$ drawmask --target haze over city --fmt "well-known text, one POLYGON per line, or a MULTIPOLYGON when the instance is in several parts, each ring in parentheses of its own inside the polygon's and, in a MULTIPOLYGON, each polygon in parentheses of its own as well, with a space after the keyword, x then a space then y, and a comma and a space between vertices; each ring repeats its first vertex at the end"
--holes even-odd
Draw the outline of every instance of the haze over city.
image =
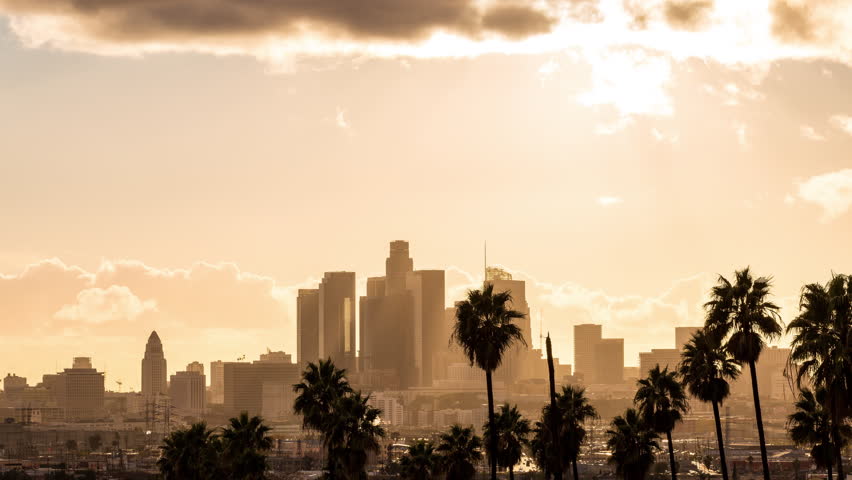
MULTIPOLYGON (((502 373, 499 399, 528 394, 526 381, 547 379, 543 337, 549 333, 560 379, 591 387, 590 396, 628 395, 644 373, 641 355, 664 349, 673 369, 688 335, 677 341, 676 328, 704 326, 713 285, 744 268, 771 279, 771 296, 785 327, 799 314, 802 286, 852 271, 852 161, 852 4, 844 0, 378 0, 366 6, 351 0, 290 1, 0 0, 0 321, 3 327, 0 375, 26 378, 33 389, 73 365, 103 373, 106 392, 146 392, 140 361, 147 349, 169 360, 156 375, 166 396, 172 376, 190 372, 194 361, 208 369, 203 389, 211 396, 211 362, 284 362, 301 368, 336 351, 358 388, 409 392, 449 387, 468 374, 450 343, 456 304, 490 282, 504 280, 523 290, 525 351, 502 373), (348 271, 341 334, 351 350, 327 350, 323 315, 300 320, 299 300, 334 274, 348 271), (599 325, 588 344, 622 354, 617 378, 578 369, 579 353, 576 326, 599 325), (320 330, 307 341, 299 322, 314 322, 320 330), (414 307, 386 299, 410 293, 414 307), (392 350, 388 336, 415 353, 392 350), (390 268, 405 244, 405 260, 390 268)), ((766 376, 767 402, 777 401, 777 440, 792 398, 766 376)), ((773 361, 787 360, 791 332, 767 339, 773 361)), ((404 397, 406 427, 418 423, 414 397, 404 397)), ((274 421, 294 423, 290 411, 274 421)), ((193 415, 212 412, 205 403, 193 415)))

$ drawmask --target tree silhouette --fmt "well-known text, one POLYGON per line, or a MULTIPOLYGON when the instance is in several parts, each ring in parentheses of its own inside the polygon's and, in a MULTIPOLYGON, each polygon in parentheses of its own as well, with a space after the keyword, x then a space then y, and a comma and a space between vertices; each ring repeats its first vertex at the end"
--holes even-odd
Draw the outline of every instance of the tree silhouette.
MULTIPOLYGON (((802 389, 795 404, 796 411, 788 416, 787 428, 791 439, 798 445, 811 446, 810 455, 816 467, 826 469, 828 480, 832 480, 832 465, 836 460, 836 451, 833 441, 830 413, 824 408, 826 401, 826 390, 820 387, 816 392, 806 389, 802 389)), ((841 450, 852 432, 848 425, 844 425, 840 430, 841 450)))
POLYGON ((608 462, 616 466, 616 474, 621 475, 624 480, 645 480, 650 469, 654 463, 656 451, 660 449, 657 439, 659 438, 658 434, 647 425, 635 409, 630 408, 621 416, 615 417, 606 433, 608 437, 607 444, 611 454, 608 462))
POLYGON ((634 398, 634 402, 645 423, 658 433, 665 433, 667 438, 670 468, 672 480, 676 480, 676 465, 672 437, 671 433, 677 423, 682 420, 682 414, 688 410, 688 403, 683 387, 676 377, 676 373, 666 367, 661 370, 658 364, 648 372, 647 377, 637 381, 638 389, 634 398))
MULTIPOLYGON (((524 446, 528 443, 528 439, 531 429, 529 421, 523 418, 516 406, 511 406, 507 403, 500 407, 500 411, 496 413, 494 422, 497 439, 497 452, 492 451, 488 446, 486 450, 489 457, 496 455, 498 466, 508 469, 510 480, 514 480, 514 468, 521 460, 524 446)), ((484 427, 484 435, 490 438, 491 433, 490 426, 487 422, 484 427)))
POLYGON ((400 460, 400 477, 409 480, 431 480, 440 469, 439 458, 432 444, 421 440, 410 446, 408 451, 400 460))
POLYGON ((463 427, 454 424, 449 431, 440 435, 440 442, 436 450, 441 456, 441 464, 446 474, 446 480, 471 480, 476 474, 474 464, 482 459, 482 440, 474 434, 472 427, 463 427))
MULTIPOLYGON (((523 313, 513 310, 509 306, 513 300, 509 291, 494 293, 493 284, 486 283, 482 290, 469 290, 466 300, 457 304, 456 321, 451 338, 456 340, 471 363, 485 371, 488 402, 488 420, 492 434, 489 439, 491 451, 497 451, 494 424, 494 406, 492 374, 502 363, 503 356, 516 340, 525 344, 522 331, 513 321, 524 317, 523 313)), ((491 479, 496 480, 497 457, 490 457, 491 479)))
POLYGON ((702 402, 708 402, 712 404, 723 480, 728 480, 728 474, 719 408, 730 393, 729 381, 735 380, 740 372, 740 366, 733 358, 717 336, 713 335, 703 329, 693 335, 689 342, 684 346, 679 371, 682 380, 690 394, 702 402))
POLYGON ((748 267, 735 273, 735 282, 731 283, 724 276, 719 276, 717 284, 711 291, 711 300, 705 304, 707 312, 706 328, 723 339, 728 350, 737 361, 748 364, 750 373, 764 480, 769 480, 770 476, 760 402, 756 369, 756 363, 765 345, 765 341, 779 337, 783 330, 780 322, 779 307, 769 300, 772 279, 768 277, 753 278, 748 267))

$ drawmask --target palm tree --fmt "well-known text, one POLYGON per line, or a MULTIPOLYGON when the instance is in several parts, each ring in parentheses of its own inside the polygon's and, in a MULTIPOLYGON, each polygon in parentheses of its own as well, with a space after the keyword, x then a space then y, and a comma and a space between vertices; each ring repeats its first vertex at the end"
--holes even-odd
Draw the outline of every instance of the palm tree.
POLYGON ((310 362, 301 375, 301 382, 293 386, 293 390, 297 394, 293 408, 295 413, 301 415, 303 427, 320 432, 323 436, 325 445, 329 445, 325 438, 328 419, 333 413, 333 409, 338 400, 346 395, 350 394, 352 390, 346 378, 346 371, 342 369, 337 369, 331 359, 324 360, 320 359, 317 364, 310 362))
MULTIPOLYGON (((558 414, 557 400, 557 396, 555 384, 555 375, 551 341, 549 331, 546 338, 546 347, 549 382, 550 410, 544 413, 543 419, 548 421, 547 428, 552 432, 561 432, 560 420, 561 415, 558 414)), ((561 435, 553 435, 550 439, 551 444, 550 452, 560 452, 560 454, 554 455, 551 460, 553 464, 550 470, 556 480, 562 480, 564 468, 562 461, 562 454, 563 450, 560 444, 560 440, 561 435)))
POLYGON ((672 437, 671 433, 676 424, 682 420, 682 414, 688 410, 688 402, 682 384, 677 380, 675 371, 669 371, 667 366, 661 370, 658 364, 648 372, 648 376, 637 381, 638 389, 634 397, 634 401, 643 420, 657 433, 665 433, 667 438, 670 468, 672 480, 676 480, 676 465, 672 437))
POLYGON ((446 474, 446 480, 471 480, 475 475, 474 463, 482 459, 482 440, 474 434, 472 427, 463 427, 454 424, 449 431, 440 435, 440 442, 436 450, 441 456, 441 463, 446 474))
POLYGON ((217 467, 217 449, 218 440, 212 437, 212 431, 206 427, 206 423, 201 422, 192 425, 188 428, 176 430, 166 437, 161 448, 161 456, 157 463, 157 467, 165 480, 205 480, 219 478, 223 478, 217 467))
POLYGON ((379 439, 385 437, 385 430, 380 424, 381 410, 369 406, 369 396, 362 396, 360 392, 355 392, 337 399, 333 407, 334 414, 327 417, 326 424, 323 429, 326 433, 326 441, 330 452, 329 463, 331 476, 352 480, 367 478, 365 469, 369 452, 378 452, 380 447, 379 439))
POLYGON ((682 381, 691 395, 703 402, 708 402, 712 403, 723 480, 728 480, 728 475, 719 407, 730 394, 730 388, 729 381, 735 380, 740 372, 740 366, 733 358, 717 336, 713 335, 702 329, 693 335, 689 342, 684 346, 679 371, 682 381))
POLYGON ((268 435, 271 428, 263 423, 262 418, 257 416, 249 417, 248 412, 243 412, 237 417, 231 418, 228 426, 222 431, 223 446, 223 458, 228 466, 230 478, 248 480, 258 480, 263 478, 267 467, 265 454, 272 446, 272 440, 268 435))
MULTIPOLYGON (((790 437, 797 445, 807 445, 812 447, 810 453, 812 459, 817 468, 827 469, 827 480, 832 480, 832 465, 835 460, 836 451, 833 442, 830 414, 824 407, 826 400, 826 391, 820 387, 816 392, 806 389, 802 389, 798 399, 795 404, 796 411, 788 416, 787 426, 790 437)), ((841 429, 841 441, 844 442, 848 439, 851 432, 849 426, 845 424, 845 428, 841 429)))
POLYGON ((408 452, 400 459, 401 477, 408 480, 431 480, 439 470, 439 459, 431 442, 419 441, 410 446, 408 452))
POLYGON ((830 429, 835 450, 833 457, 837 463, 837 474, 842 479, 845 475, 841 452, 843 441, 841 434, 851 407, 850 398, 852 394, 852 279, 846 275, 834 275, 826 285, 810 284, 804 286, 800 299, 800 313, 787 328, 787 332, 795 332, 791 345, 792 349, 790 361, 798 365, 797 384, 801 387, 804 376, 810 376, 812 383, 825 390, 825 398, 830 418, 830 429))
POLYGON ((625 415, 615 417, 606 433, 608 437, 607 444, 611 453, 609 463, 616 465, 616 474, 622 476, 624 480, 645 480, 648 472, 654 463, 656 451, 660 449, 657 439, 660 437, 644 421, 634 408, 626 409, 625 415))
MULTIPOLYGON (((506 402, 496 414, 494 424, 496 428, 497 444, 497 452, 491 451, 490 448, 485 448, 489 458, 496 455, 498 466, 508 469, 510 480, 514 480, 514 468, 521 460, 524 445, 528 444, 528 439, 531 429, 529 420, 523 418, 516 406, 511 406, 506 402)), ((491 433, 490 426, 487 422, 484 426, 484 435, 490 438, 491 433)))
MULTIPOLYGON (((470 290, 466 300, 457 304, 456 321, 451 338, 458 342, 469 361, 485 371, 488 401, 488 419, 491 435, 489 439, 491 451, 497 451, 496 429, 494 427, 494 408, 492 372, 500 366, 504 354, 516 340, 526 344, 521 330, 512 320, 523 318, 524 314, 510 308, 512 297, 509 291, 494 293, 493 284, 486 283, 482 290, 470 290)), ((490 457, 491 479, 496 480, 496 457, 490 457)))
POLYGON ((561 394, 557 397, 557 406, 559 411, 561 434, 560 443, 563 457, 571 463, 574 480, 579 480, 577 463, 581 447, 585 442, 587 432, 584 427, 585 422, 592 419, 599 418, 596 410, 589 402, 584 388, 568 385, 563 387, 561 394))
POLYGON ((733 284, 724 277, 720 275, 716 286, 711 289, 711 300, 705 304, 707 315, 705 328, 724 339, 726 347, 736 361, 749 365, 764 479, 769 480, 770 476, 760 403, 756 370, 756 363, 765 345, 765 340, 772 340, 780 336, 783 331, 780 321, 779 307, 769 300, 771 284, 771 278, 763 277, 753 278, 748 267, 735 273, 735 280, 733 284))

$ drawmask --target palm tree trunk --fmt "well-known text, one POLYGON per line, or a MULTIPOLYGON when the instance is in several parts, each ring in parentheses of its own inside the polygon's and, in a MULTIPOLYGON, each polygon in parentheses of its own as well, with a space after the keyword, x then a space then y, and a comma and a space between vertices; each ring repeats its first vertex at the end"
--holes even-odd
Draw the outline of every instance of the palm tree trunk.
POLYGON ((575 458, 572 462, 572 466, 573 480, 579 480, 578 468, 576 459, 575 458))
POLYGON ((676 470, 676 466, 673 448, 673 442, 670 430, 666 432, 668 444, 668 449, 670 465, 671 476, 672 480, 677 480, 676 470))
POLYGON ((513 466, 509 466, 508 468, 509 476, 509 480, 514 480, 514 477, 513 466))
POLYGON ((486 370, 487 393, 488 403, 488 417, 490 436, 489 440, 490 444, 490 450, 492 454, 489 456, 490 470, 490 476, 491 480, 496 480, 497 448, 497 433, 495 429, 494 418, 494 402, 493 395, 492 374, 490 370, 486 370))
POLYGON ((830 462, 829 463, 827 466, 827 480, 831 480, 833 479, 832 470, 832 466, 830 462))
POLYGON ((835 395, 832 395, 831 402, 831 434, 835 452, 834 453, 837 460, 837 476, 839 480, 845 480, 842 453, 842 439, 840 438, 839 425, 841 421, 837 407, 837 399, 835 395))
POLYGON ((562 461, 560 445, 560 427, 561 415, 558 413, 556 401, 555 378, 551 339, 548 332, 546 340, 546 349, 548 365, 549 379, 550 403, 550 408, 551 416, 549 428, 551 429, 551 438, 556 459, 556 471, 554 474, 554 480, 562 480, 564 467, 562 461))
POLYGON ((759 439, 764 480, 770 480, 770 473, 769 469, 765 438, 762 420, 762 415, 760 403, 757 378, 755 362, 751 361, 749 364, 751 379, 757 427, 759 439))
POLYGON ((721 469, 723 480, 728 480, 728 474, 724 446, 724 445, 720 415, 717 401, 712 401, 718 447, 719 452, 721 469))

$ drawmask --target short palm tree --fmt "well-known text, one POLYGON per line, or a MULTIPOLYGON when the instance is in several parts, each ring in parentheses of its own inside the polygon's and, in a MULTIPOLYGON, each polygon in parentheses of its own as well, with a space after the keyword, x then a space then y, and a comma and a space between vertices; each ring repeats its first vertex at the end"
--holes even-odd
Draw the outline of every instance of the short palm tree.
POLYGON ((736 360, 749 366, 764 479, 769 480, 770 476, 757 379, 756 363, 767 341, 778 338, 783 331, 780 321, 779 307, 769 300, 772 280, 768 277, 753 278, 749 268, 735 272, 734 284, 721 275, 711 291, 711 300, 705 304, 707 315, 705 327, 714 334, 725 340, 724 345, 736 360))
POLYGON ((634 398, 634 403, 646 424, 656 432, 661 434, 665 433, 667 438, 670 468, 672 480, 676 480, 676 470, 677 470, 671 433, 677 423, 682 420, 682 414, 688 410, 687 398, 682 385, 678 380, 674 371, 669 371, 667 366, 661 370, 658 364, 648 372, 648 376, 637 381, 638 389, 634 398))
POLYGON ((431 480, 439 471, 439 459, 431 442, 419 441, 409 447, 408 452, 400 459, 401 477, 408 480, 431 480))
POLYGON ((247 480, 262 480, 267 467, 265 454, 272 446, 272 439, 268 435, 271 428, 263 423, 262 419, 258 416, 249 417, 248 412, 243 412, 237 417, 231 418, 228 426, 222 431, 223 449, 223 456, 229 467, 229 477, 234 479, 247 480))
MULTIPOLYGON (((811 447, 810 455, 817 468, 827 469, 827 480, 832 480, 832 466, 835 461, 835 449, 832 438, 830 414, 824 407, 826 399, 826 391, 821 388, 814 392, 809 389, 802 389, 795 405, 796 411, 788 416, 787 426, 790 437, 797 445, 806 445, 811 447)), ((851 428, 847 425, 841 431, 845 434, 840 437, 842 442, 849 438, 851 428)))
POLYGON ((532 431, 533 435, 529 445, 531 454, 539 469, 544 472, 544 479, 548 480, 554 477, 554 473, 559 470, 560 466, 559 460, 560 455, 556 454, 556 447, 553 436, 551 434, 551 427, 554 423, 550 417, 550 406, 546 405, 542 410, 542 416, 541 420, 535 423, 532 431))
POLYGON ((581 448, 586 439, 585 422, 599 417, 596 410, 589 402, 584 388, 568 385, 563 387, 562 391, 557 398, 557 407, 561 416, 560 425, 561 432, 560 445, 563 452, 563 457, 571 463, 574 480, 579 480, 577 463, 581 448))
POLYGON ((161 457, 157 462, 157 466, 164 480, 203 480, 224 478, 217 469, 218 441, 213 435, 212 430, 208 429, 206 423, 201 422, 192 425, 188 428, 176 430, 164 439, 161 449, 161 457))
POLYGON ((449 431, 440 435, 440 442, 436 450, 441 456, 441 463, 446 474, 446 480, 469 480, 475 477, 475 463, 482 459, 482 440, 474 434, 472 427, 463 427, 454 424, 449 431))
POLYGON ((360 392, 355 392, 337 399, 333 407, 334 414, 327 417, 326 424, 323 429, 326 433, 326 440, 330 453, 329 464, 331 477, 353 480, 366 478, 366 466, 369 452, 378 452, 380 447, 379 440, 385 436, 385 430, 380 424, 381 411, 369 405, 369 396, 362 396, 360 392))
POLYGON ((787 332, 794 333, 790 361, 798 365, 797 384, 801 387, 803 378, 809 376, 812 383, 825 391, 825 402, 830 418, 830 429, 835 450, 833 457, 837 463, 838 477, 845 478, 841 449, 843 442, 841 431, 845 428, 852 404, 852 332, 852 279, 846 275, 833 275, 826 285, 810 284, 804 286, 800 299, 800 314, 788 325, 787 332))
POLYGON ((323 436, 324 445, 329 445, 326 439, 327 435, 325 430, 329 418, 334 412, 334 406, 340 398, 352 393, 352 389, 347 380, 345 370, 336 368, 331 359, 324 360, 320 359, 317 364, 310 362, 301 375, 301 381, 293 386, 294 391, 297 395, 293 408, 295 413, 302 416, 303 428, 311 429, 320 432, 323 436))
MULTIPOLYGON (((529 420, 523 418, 516 406, 511 406, 507 403, 500 407, 500 411, 496 413, 494 424, 496 428, 497 444, 497 451, 493 452, 487 445, 486 450, 489 457, 496 455, 498 466, 508 469, 510 480, 514 480, 514 468, 521 460, 524 446, 528 444, 528 439, 531 429, 529 420)), ((490 427, 486 422, 484 426, 484 435, 489 438, 491 434, 490 427)))
MULTIPOLYGON (((451 338, 458 342, 469 361, 485 371, 488 402, 488 420, 492 434, 489 439, 491 451, 496 451, 497 436, 494 426, 494 407, 492 373, 501 365, 504 353, 517 341, 525 344, 522 331, 513 321, 524 317, 523 313, 510 309, 512 298, 509 291, 494 293, 493 284, 486 283, 482 290, 469 290, 466 300, 458 304, 456 312, 456 321, 451 338)), ((491 479, 496 480, 496 457, 490 458, 491 479)))
POLYGON ((606 433, 608 437, 607 444, 611 454, 608 462, 616 466, 616 474, 621 475, 624 480, 645 480, 650 469, 654 463, 656 451, 660 449, 657 439, 659 438, 658 434, 649 427, 635 409, 630 408, 621 416, 615 417, 606 433))
POLYGON ((730 388, 729 381, 735 380, 740 375, 740 365, 733 358, 717 336, 713 335, 702 329, 693 335, 689 342, 684 346, 679 367, 679 373, 684 384, 691 395, 703 402, 708 402, 712 403, 723 480, 728 480, 728 475, 721 421, 719 407, 730 394, 730 388))

